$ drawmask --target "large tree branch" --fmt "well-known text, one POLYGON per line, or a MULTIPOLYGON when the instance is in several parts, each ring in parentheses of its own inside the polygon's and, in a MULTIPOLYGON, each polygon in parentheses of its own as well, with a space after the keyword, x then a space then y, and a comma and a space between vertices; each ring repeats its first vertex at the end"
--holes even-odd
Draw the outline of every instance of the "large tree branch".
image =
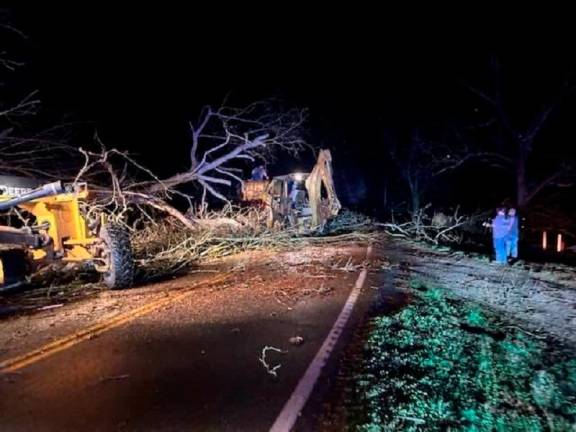
POLYGON ((506 156, 495 152, 474 152, 455 157, 445 158, 445 160, 436 164, 441 166, 432 173, 435 177, 457 169, 463 165, 472 161, 480 161, 492 163, 501 163, 507 167, 513 165, 514 162, 512 158, 506 156))
POLYGON ((198 179, 199 183, 203 186, 205 190, 209 191, 213 196, 225 202, 229 202, 227 198, 223 195, 214 189, 210 184, 206 182, 201 179, 198 179))
POLYGON ((191 158, 191 165, 193 170, 197 166, 198 162, 197 156, 198 148, 202 134, 208 123, 212 117, 213 112, 210 106, 205 107, 201 114, 201 120, 198 126, 195 127, 190 121, 190 126, 192 133, 192 145, 190 154, 191 158))
POLYGON ((527 129, 525 136, 521 137, 526 143, 529 148, 526 150, 530 151, 532 143, 554 109, 555 105, 550 104, 544 106, 536 115, 527 129))
MULTIPOLYGON (((190 153, 191 157, 190 168, 163 179, 158 178, 144 168, 138 165, 125 154, 115 151, 109 151, 102 155, 94 153, 88 155, 90 162, 78 176, 84 178, 87 171, 94 178, 102 178, 103 173, 97 170, 97 166, 104 166, 110 156, 117 156, 128 162, 129 166, 137 169, 140 174, 145 173, 152 180, 142 180, 141 175, 136 176, 141 180, 136 182, 125 181, 124 177, 120 175, 119 180, 124 190, 153 197, 168 199, 176 193, 178 186, 193 183, 200 185, 204 191, 221 200, 226 200, 225 194, 217 188, 231 188, 233 181, 243 182, 242 177, 233 172, 242 172, 246 161, 267 160, 279 151, 289 151, 295 153, 304 148, 306 144, 302 137, 302 126, 305 116, 301 110, 293 110, 283 111, 269 102, 259 102, 242 109, 224 107, 214 111, 210 107, 204 108, 197 124, 190 124, 192 139, 190 153)), ((119 184, 114 179, 111 184, 119 184)))
POLYGON ((161 200, 152 198, 148 195, 137 193, 132 192, 128 192, 127 194, 133 203, 144 205, 148 205, 172 216, 178 220, 189 229, 194 229, 195 225, 191 222, 192 221, 175 208, 169 205, 165 202, 161 200))
POLYGON ((569 170, 566 168, 564 168, 550 175, 541 181, 534 187, 530 191, 527 195, 525 201, 527 203, 537 196, 542 190, 550 186, 555 182, 567 174, 569 170))
POLYGON ((501 95, 499 92, 494 96, 491 96, 477 88, 468 84, 465 84, 468 89, 472 92, 480 97, 491 105, 494 109, 502 125, 510 134, 516 141, 520 135, 514 126, 513 126, 511 121, 505 110, 501 95))
POLYGON ((244 144, 238 146, 234 149, 228 153, 218 158, 211 162, 204 165, 198 172, 202 174, 207 172, 217 167, 221 166, 225 163, 235 158, 239 155, 243 153, 259 147, 265 146, 268 135, 266 134, 255 138, 254 140, 246 140, 244 144))
POLYGON ((38 92, 39 91, 33 91, 21 100, 15 105, 1 111, 0 112, 0 117, 10 118, 11 117, 21 117, 36 114, 38 108, 40 104, 40 100, 35 98, 38 92))

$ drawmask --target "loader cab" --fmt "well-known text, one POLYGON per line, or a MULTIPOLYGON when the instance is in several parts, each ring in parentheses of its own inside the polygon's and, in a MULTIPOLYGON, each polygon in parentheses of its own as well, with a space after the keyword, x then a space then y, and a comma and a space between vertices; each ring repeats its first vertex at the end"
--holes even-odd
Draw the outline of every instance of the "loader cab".
POLYGON ((292 173, 287 175, 274 177, 269 184, 267 192, 269 197, 270 213, 270 218, 268 224, 271 228, 276 222, 289 226, 296 227, 300 230, 306 225, 306 220, 310 219, 311 213, 308 196, 308 192, 305 185, 305 182, 309 174, 307 173, 292 173))

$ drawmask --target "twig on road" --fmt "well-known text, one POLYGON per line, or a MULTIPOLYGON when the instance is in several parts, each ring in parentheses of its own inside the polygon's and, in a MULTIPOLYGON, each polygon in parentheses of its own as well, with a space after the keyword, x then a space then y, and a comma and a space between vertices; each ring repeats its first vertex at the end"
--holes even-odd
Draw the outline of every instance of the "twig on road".
POLYGON ((278 348, 270 346, 265 346, 262 351, 261 356, 259 360, 263 365, 266 369, 267 372, 275 377, 277 377, 277 373, 276 371, 282 366, 280 363, 272 367, 267 363, 266 358, 266 353, 269 351, 274 351, 283 354, 287 353, 287 351, 284 351, 278 348))

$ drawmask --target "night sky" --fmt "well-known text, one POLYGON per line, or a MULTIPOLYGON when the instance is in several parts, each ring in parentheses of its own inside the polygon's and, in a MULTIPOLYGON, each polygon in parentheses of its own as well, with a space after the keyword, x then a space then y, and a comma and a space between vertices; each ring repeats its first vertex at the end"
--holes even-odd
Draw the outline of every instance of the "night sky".
MULTIPOLYGON (((437 131, 490 118, 490 109, 466 88, 465 82, 482 87, 489 86, 490 60, 496 56, 502 64, 510 105, 521 124, 573 71, 575 53, 564 24, 540 17, 539 30, 547 22, 556 23, 554 32, 535 31, 534 22, 521 19, 513 27, 505 16, 473 25, 470 13, 462 10, 460 18, 436 20, 423 13, 419 18, 407 14, 402 21, 386 10, 356 11, 306 7, 287 3, 273 9, 246 9, 219 5, 201 10, 194 7, 171 10, 157 7, 67 6, 19 6, 11 9, 13 24, 29 36, 25 42, 19 42, 18 54, 27 64, 19 73, 16 85, 24 89, 39 89, 43 105, 42 119, 46 122, 81 121, 86 134, 75 139, 88 140, 95 129, 108 147, 126 148, 139 155, 140 159, 163 175, 187 168, 188 119, 194 119, 202 105, 219 103, 227 96, 231 104, 241 105, 263 97, 278 96, 295 105, 310 108, 309 139, 314 145, 333 149, 339 182, 367 190, 362 199, 370 206, 378 206, 386 176, 394 183, 397 177, 387 158, 387 136, 407 137, 413 128, 437 131)), ((550 142, 545 152, 572 156, 576 131, 571 130, 576 109, 574 98, 568 98, 542 137, 550 142)), ((274 175, 311 163, 286 161, 271 167, 274 175)), ((444 179, 445 192, 462 193, 453 178, 444 179)), ((499 181, 486 174, 483 189, 496 187, 499 181)), ((486 170, 470 167, 468 177, 480 176, 486 170)))

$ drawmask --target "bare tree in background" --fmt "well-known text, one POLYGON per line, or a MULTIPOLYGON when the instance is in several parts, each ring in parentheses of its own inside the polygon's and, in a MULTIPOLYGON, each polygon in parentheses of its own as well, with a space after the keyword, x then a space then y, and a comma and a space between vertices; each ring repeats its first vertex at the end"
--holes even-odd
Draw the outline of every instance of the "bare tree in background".
POLYGON ((406 142, 400 141, 393 137, 387 136, 390 141, 390 156, 397 168, 401 179, 408 189, 410 194, 410 210, 413 215, 417 215, 422 208, 422 200, 429 189, 440 176, 460 167, 465 163, 469 155, 461 145, 451 145, 440 140, 427 138, 421 129, 416 128, 411 131, 410 137, 406 142))
MULTIPOLYGON (((574 91, 574 85, 567 79, 563 82, 556 95, 552 97, 537 110, 525 125, 520 125, 513 120, 513 115, 505 102, 501 81, 500 65, 493 59, 492 68, 496 84, 492 92, 481 90, 472 86, 468 86, 472 92, 490 105, 503 132, 503 138, 510 143, 512 148, 508 151, 489 153, 485 154, 487 160, 504 164, 506 168, 514 171, 516 180, 516 200, 519 207, 525 207, 538 194, 546 188, 553 185, 572 173, 572 167, 562 161, 547 175, 537 179, 532 177, 528 171, 528 163, 542 130, 546 125, 553 112, 559 108, 565 97, 574 91)), ((471 152, 470 157, 475 157, 471 152)))
POLYGON ((0 9, 0 39, 3 43, 0 47, 0 173, 40 178, 48 178, 56 175, 57 168, 62 170, 64 161, 70 162, 70 148, 63 143, 62 134, 65 127, 61 125, 36 132, 30 132, 28 125, 29 121, 38 113, 41 104, 36 89, 16 96, 14 88, 22 85, 12 85, 17 79, 18 69, 24 65, 21 61, 16 60, 6 45, 11 43, 18 44, 27 38, 21 31, 12 26, 7 12, 0 9))
POLYGON ((410 208, 412 214, 417 214, 421 207, 421 202, 424 194, 429 185, 434 173, 430 165, 430 151, 431 143, 423 139, 420 131, 414 129, 406 146, 395 142, 390 151, 391 157, 399 171, 400 177, 407 187, 410 193, 410 208))
MULTIPOLYGON (((31 165, 26 162, 20 163, 21 159, 25 159, 24 154, 29 157, 33 157, 25 140, 15 135, 20 121, 36 114, 40 103, 34 91, 23 97, 17 98, 10 94, 8 83, 22 63, 15 60, 8 51, 8 47, 2 46, 0 52, 0 170, 4 173, 30 174, 31 165)), ((7 41, 16 38, 21 38, 22 34, 10 26, 8 17, 5 11, 0 10, 0 40, 7 41)))
MULTIPOLYGON (((412 211, 414 215, 421 206, 421 199, 426 190, 438 176, 463 168, 470 162, 479 162, 488 166, 514 173, 516 194, 516 205, 521 208, 530 203, 540 192, 549 187, 566 183, 574 174, 573 166, 566 161, 557 161, 555 165, 550 167, 548 174, 538 172, 538 177, 528 169, 529 162, 542 132, 554 111, 558 110, 565 98, 576 88, 567 78, 561 85, 555 95, 537 109, 529 120, 522 124, 520 116, 511 110, 505 101, 504 86, 501 80, 501 70, 497 61, 493 60, 491 65, 495 84, 490 92, 468 85, 469 89, 487 103, 491 110, 490 116, 483 121, 468 125, 452 124, 449 136, 441 140, 433 141, 423 139, 421 132, 413 133, 412 140, 398 151, 401 146, 396 145, 392 153, 392 157, 399 169, 400 175, 410 190, 412 211)), ((515 104, 524 110, 525 104, 515 104)))

